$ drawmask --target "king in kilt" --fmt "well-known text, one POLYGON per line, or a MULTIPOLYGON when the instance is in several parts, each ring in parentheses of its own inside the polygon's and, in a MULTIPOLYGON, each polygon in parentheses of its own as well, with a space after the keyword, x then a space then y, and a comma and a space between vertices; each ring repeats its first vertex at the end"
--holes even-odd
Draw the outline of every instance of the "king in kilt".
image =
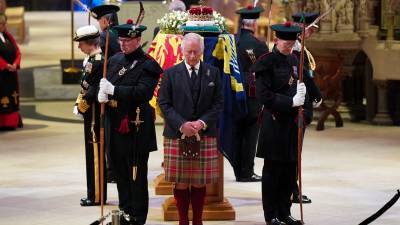
POLYGON ((215 67, 199 61, 205 47, 199 34, 189 33, 184 36, 181 47, 185 60, 165 71, 159 92, 158 103, 165 120, 164 137, 164 158, 165 180, 175 183, 174 194, 179 214, 179 225, 189 225, 188 213, 190 201, 192 206, 193 216, 193 225, 201 225, 203 208, 206 191, 206 184, 216 183, 219 176, 216 123, 223 106, 223 97, 219 70, 215 67))

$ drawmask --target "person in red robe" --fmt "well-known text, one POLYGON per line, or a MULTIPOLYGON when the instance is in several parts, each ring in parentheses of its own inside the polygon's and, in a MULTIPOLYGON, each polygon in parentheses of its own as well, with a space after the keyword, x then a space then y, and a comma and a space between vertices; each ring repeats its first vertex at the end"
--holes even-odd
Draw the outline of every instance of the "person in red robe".
POLYGON ((6 26, 7 22, 7 18, 5 14, 0 14, 0 130, 6 130, 15 129, 22 126, 22 121, 21 117, 19 113, 19 89, 18 72, 17 72, 20 67, 21 54, 16 42, 12 35, 7 31, 6 26))

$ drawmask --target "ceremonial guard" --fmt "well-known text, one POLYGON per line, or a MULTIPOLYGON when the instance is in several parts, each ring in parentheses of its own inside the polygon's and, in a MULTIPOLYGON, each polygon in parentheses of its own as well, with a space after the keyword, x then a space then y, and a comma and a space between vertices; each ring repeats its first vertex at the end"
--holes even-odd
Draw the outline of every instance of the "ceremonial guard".
POLYGON ((260 110, 260 105, 256 98, 255 75, 250 71, 250 67, 255 63, 257 58, 268 51, 268 48, 265 42, 258 40, 255 36, 257 29, 257 22, 263 9, 262 8, 249 6, 236 11, 240 16, 241 25, 240 30, 236 36, 237 44, 237 50, 239 58, 240 68, 243 75, 245 92, 246 92, 247 115, 235 114, 234 134, 233 138, 236 157, 233 164, 236 180, 240 182, 248 182, 261 181, 261 176, 254 173, 254 162, 256 151, 257 136, 259 128, 257 121, 257 117, 260 110))
MULTIPOLYGON (((301 18, 304 17, 306 27, 305 32, 305 39, 309 38, 311 35, 317 31, 318 27, 316 24, 311 24, 318 18, 319 14, 317 13, 297 13, 292 15, 293 21, 296 25, 303 26, 303 23, 301 22, 301 18)), ((306 72, 305 75, 310 77, 310 79, 313 79, 314 72, 316 65, 314 58, 311 53, 307 48, 303 48, 305 49, 304 58, 304 67, 306 72)), ((313 107, 316 108, 322 103, 322 96, 319 89, 314 82, 310 82, 310 84, 307 90, 308 90, 309 99, 312 103, 313 107)), ((293 52, 300 60, 301 46, 301 40, 299 37, 293 48, 293 52)), ((299 188, 297 182, 294 188, 292 202, 295 203, 300 203, 299 188)), ((306 195, 302 195, 301 198, 302 203, 307 204, 313 202, 306 195)), ((312 119, 312 110, 310 116, 312 119)))
MULTIPOLYGON (((103 59, 101 50, 99 44, 99 30, 93 25, 78 28, 75 34, 74 41, 79 42, 78 48, 88 56, 84 59, 83 66, 84 68, 81 83, 82 88, 76 102, 74 109, 74 114, 79 115, 83 115, 84 123, 84 136, 85 144, 86 166, 87 190, 87 198, 82 198, 80 202, 81 206, 87 206, 100 205, 100 148, 98 143, 99 139, 99 122, 100 108, 96 96, 103 69, 103 59)), ((106 185, 104 185, 104 203, 106 200, 107 193, 106 185)))
POLYGON ((100 45, 104 55, 105 51, 106 39, 106 30, 108 29, 109 33, 109 37, 108 56, 110 57, 117 53, 121 51, 117 33, 114 28, 114 26, 118 25, 118 18, 117 13, 120 9, 119 6, 110 4, 101 5, 91 8, 91 14, 98 22, 100 26, 101 31, 100 36, 100 45))
POLYGON ((158 102, 165 120, 164 137, 164 158, 165 180, 174 183, 174 195, 179 215, 179 225, 189 225, 188 215, 189 205, 191 203, 193 214, 193 225, 202 225, 202 215, 206 192, 206 184, 217 183, 219 176, 216 123, 219 115, 223 108, 222 85, 219 70, 215 67, 200 61, 204 48, 202 37, 194 33, 189 33, 184 36, 181 46, 184 57, 184 61, 172 67, 165 71, 159 92, 158 102))
MULTIPOLYGON (((108 58, 121 51, 120 45, 117 33, 113 27, 118 25, 118 18, 117 13, 120 9, 119 6, 110 4, 101 5, 91 8, 91 15, 98 21, 101 30, 100 35, 100 46, 104 56, 105 52, 107 29, 109 33, 108 54, 108 58)), ((107 175, 107 181, 110 183, 115 183, 115 178, 113 168, 110 155, 110 148, 107 146, 105 147, 106 151, 107 175)))
POLYGON ((299 59, 291 52, 298 35, 302 32, 300 26, 294 26, 289 22, 283 24, 277 24, 272 26, 272 30, 276 33, 275 45, 272 52, 261 56, 252 69, 255 73, 256 77, 256 94, 258 99, 263 106, 263 111, 261 117, 261 126, 257 149, 257 156, 265 159, 262 176, 262 197, 265 221, 270 225, 301 225, 302 222, 291 217, 291 197, 296 181, 298 130, 298 107, 303 105, 304 111, 304 124, 309 124, 311 120, 312 104, 306 91, 312 81, 309 76, 304 76, 304 82, 299 83, 298 79, 299 71, 299 59))
POLYGON ((119 207, 125 214, 120 221, 122 225, 129 224, 146 224, 149 203, 147 174, 148 172, 148 160, 150 152, 157 150, 153 108, 148 104, 152 96, 162 70, 156 61, 144 52, 141 47, 141 33, 147 28, 139 23, 135 24, 129 19, 126 24, 120 25, 114 27, 118 34, 122 52, 116 54, 108 60, 107 79, 101 79, 98 98, 101 103, 106 103, 105 127, 106 139, 106 143, 110 147, 111 159, 113 163, 118 191, 119 203, 119 207))

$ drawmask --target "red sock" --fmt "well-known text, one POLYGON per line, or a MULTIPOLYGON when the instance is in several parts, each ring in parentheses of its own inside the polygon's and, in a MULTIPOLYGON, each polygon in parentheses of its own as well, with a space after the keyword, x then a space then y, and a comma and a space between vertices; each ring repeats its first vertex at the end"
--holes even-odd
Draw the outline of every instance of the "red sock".
POLYGON ((202 216, 204 203, 205 199, 206 191, 206 187, 197 188, 192 186, 191 189, 191 199, 193 214, 193 221, 192 219, 193 225, 202 225, 202 216))
POLYGON ((174 189, 174 197, 176 201, 176 205, 178 210, 179 216, 179 225, 189 225, 188 213, 189 207, 189 201, 190 203, 189 194, 189 190, 188 188, 186 189, 174 189))

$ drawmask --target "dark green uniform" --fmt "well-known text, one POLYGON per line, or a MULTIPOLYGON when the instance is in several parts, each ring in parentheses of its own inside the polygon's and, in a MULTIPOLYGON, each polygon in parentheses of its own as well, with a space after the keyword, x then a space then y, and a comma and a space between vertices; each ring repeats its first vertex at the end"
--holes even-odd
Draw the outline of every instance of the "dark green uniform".
POLYGON ((157 150, 153 108, 148 104, 152 96, 162 70, 156 61, 142 51, 140 47, 133 52, 127 55, 119 53, 110 58, 107 75, 107 80, 115 86, 114 93, 109 99, 106 109, 106 140, 107 144, 110 148, 113 167, 115 173, 119 197, 119 208, 131 216, 135 224, 145 224, 148 211, 148 188, 147 177, 149 152, 157 150), (137 110, 140 109, 138 117, 143 122, 137 126, 134 123, 137 117, 137 110), (137 166, 137 175, 136 180, 133 180, 133 166, 137 166))
MULTIPOLYGON (((267 222, 274 218, 278 218, 284 221, 290 214, 291 201, 290 199, 296 180, 297 152, 297 133, 298 107, 292 107, 293 103, 293 98, 296 93, 298 76, 299 60, 294 54, 286 55, 281 54, 275 47, 272 52, 263 56, 258 60, 253 69, 256 75, 256 86, 257 98, 264 107, 258 143, 257 152, 258 157, 264 158, 264 164, 262 178, 262 191, 264 215, 267 222)), ((310 124, 312 117, 312 103, 307 92, 305 101, 303 106, 304 110, 304 124, 310 124)), ((304 76, 304 82, 308 90, 313 81, 309 76, 304 76)))
POLYGON ((256 149, 257 135, 259 127, 257 123, 257 117, 260 109, 260 105, 256 99, 255 92, 255 79, 254 74, 250 71, 250 67, 254 64, 256 59, 262 55, 268 52, 268 48, 265 43, 257 39, 254 35, 253 31, 242 28, 237 42, 237 49, 242 75, 243 73, 244 86, 247 99, 246 99, 248 114, 244 117, 237 115, 234 127, 234 137, 233 137, 236 156, 234 164, 234 170, 237 180, 251 177, 254 173, 254 161, 256 149))

